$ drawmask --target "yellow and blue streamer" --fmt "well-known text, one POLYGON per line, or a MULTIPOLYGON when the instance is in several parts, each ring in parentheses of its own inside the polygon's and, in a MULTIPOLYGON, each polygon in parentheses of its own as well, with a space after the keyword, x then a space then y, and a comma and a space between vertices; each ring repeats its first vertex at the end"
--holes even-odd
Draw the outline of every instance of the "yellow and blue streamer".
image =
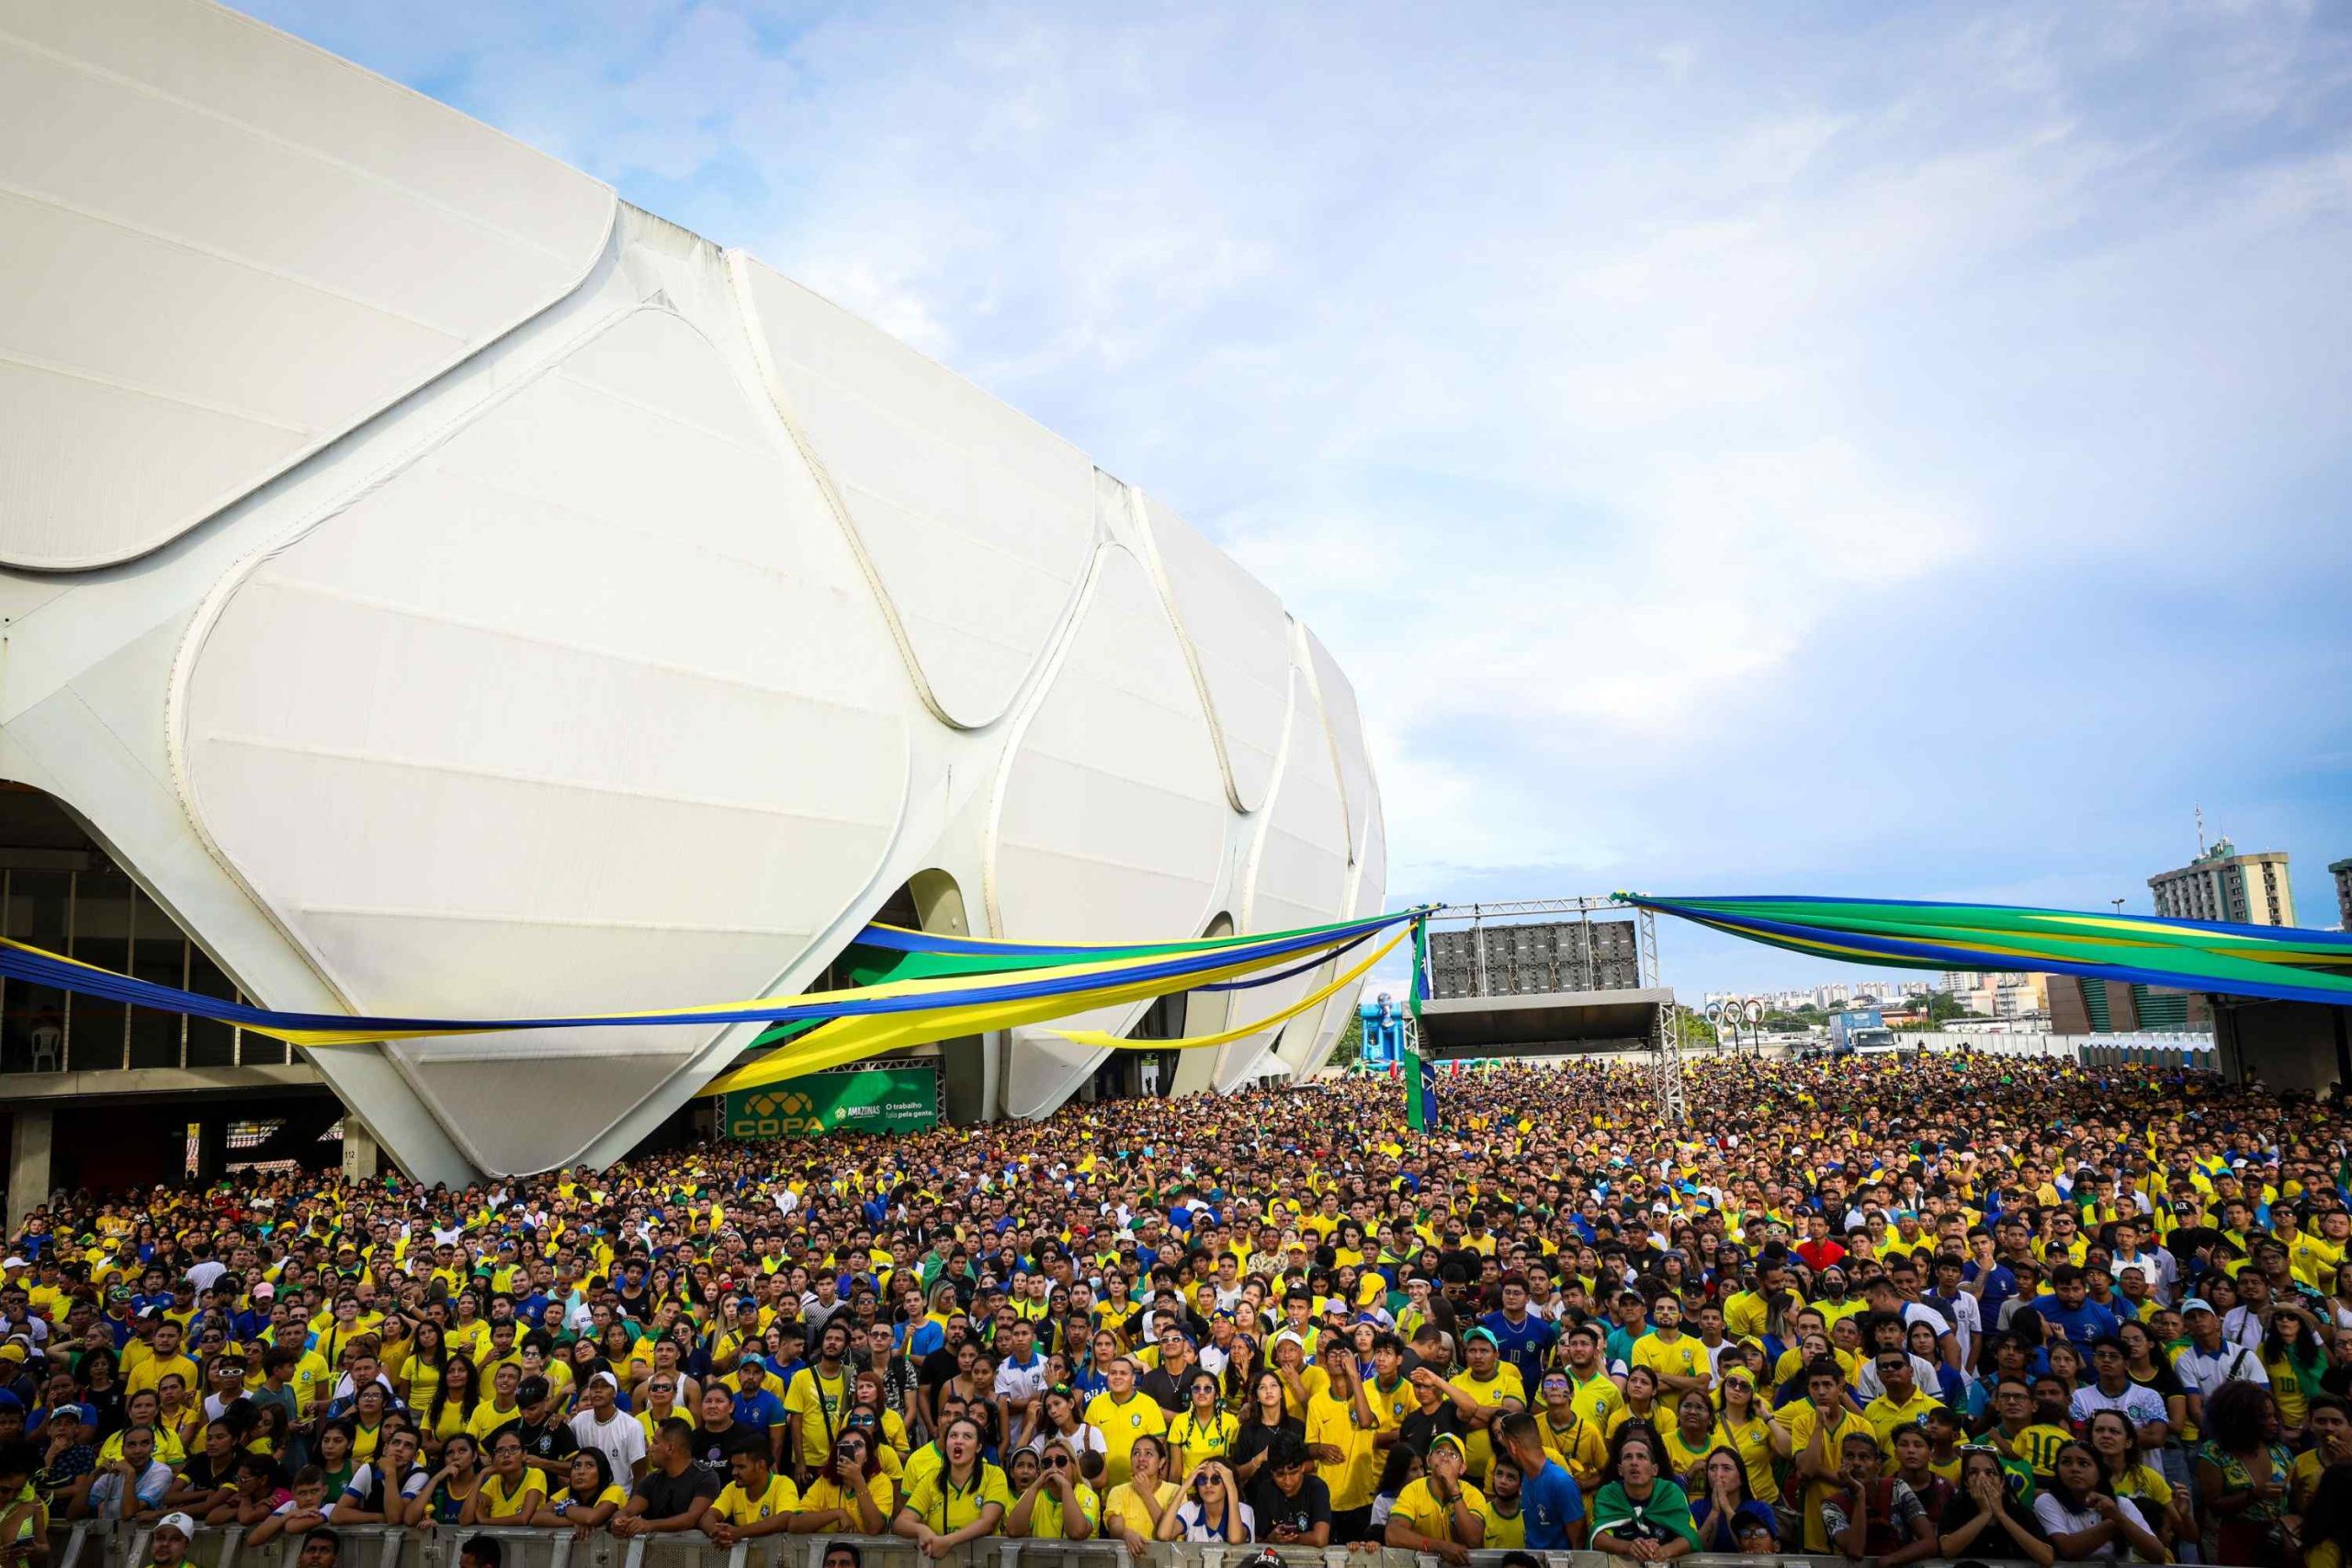
MULTIPOLYGON (((1057 1017, 1204 986, 1260 986, 1323 962, 1407 918, 1402 912, 1288 931, 1141 947, 1000 943, 870 927, 858 939, 864 946, 964 956, 947 961, 963 972, 972 960, 1002 962, 1001 972, 933 974, 848 989, 763 998, 743 1001, 595 1014, 492 1019, 352 1016, 270 1010, 144 981, 20 942, 0 939, 0 976, 85 997, 213 1020, 310 1048, 439 1036, 616 1025, 704 1025, 748 1021, 820 1024, 783 1049, 797 1073, 908 1045, 1057 1017)), ((729 1076, 729 1081, 764 1067, 763 1061, 729 1076)))

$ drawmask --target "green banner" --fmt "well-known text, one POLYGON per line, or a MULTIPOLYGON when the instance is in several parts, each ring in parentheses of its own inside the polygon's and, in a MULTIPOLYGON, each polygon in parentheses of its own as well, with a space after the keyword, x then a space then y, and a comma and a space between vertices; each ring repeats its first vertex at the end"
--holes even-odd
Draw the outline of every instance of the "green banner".
POLYGON ((848 1072, 811 1074, 724 1096, 723 1122, 725 1135, 741 1140, 817 1134, 829 1132, 907 1133, 930 1129, 938 1123, 939 1069, 936 1062, 921 1062, 848 1072))

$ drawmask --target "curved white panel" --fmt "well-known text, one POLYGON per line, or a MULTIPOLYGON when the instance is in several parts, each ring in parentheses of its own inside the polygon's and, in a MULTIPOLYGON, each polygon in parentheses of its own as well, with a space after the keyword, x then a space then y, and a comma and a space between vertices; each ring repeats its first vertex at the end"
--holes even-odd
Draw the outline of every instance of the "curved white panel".
POLYGON ((1352 686, 1312 630, 1304 630, 1312 668, 1340 774, 1343 800, 1348 815, 1351 850, 1361 848, 1368 819, 1375 814, 1371 806, 1374 788, 1359 711, 1352 686))
POLYGON ((1263 803, 1283 739, 1291 663, 1291 626, 1279 598, 1170 509, 1147 495, 1142 501, 1157 565, 1209 699, 1209 711, 1233 806, 1244 811, 1256 811, 1263 803))
MULTIPOLYGON (((1020 941, 1080 936, 1090 942, 1161 941, 1199 932, 1211 911, 1229 807, 1192 674, 1148 573, 1125 549, 1105 545, 1079 623, 1034 714, 1021 729, 1001 783, 987 858, 988 896, 998 936, 1020 941)), ((1026 1029, 1015 1030, 1005 1107, 1013 1115, 1040 1115, 1060 1102, 1101 1055, 1026 1029)), ((1125 1029, 1140 1008, 1083 1017, 1074 1027, 1125 1029)))
MULTIPOLYGON (((181 765, 191 817, 358 1011, 473 1017, 727 999, 758 994, 874 876, 904 807, 911 711, 886 625, 804 465, 708 341, 674 315, 635 312, 343 511, 322 520, 217 596, 218 616, 183 657, 181 765)), ((553 1037, 466 1036, 391 1047, 471 1156, 490 1171, 532 1171, 566 1161, 709 1036, 709 1030, 618 1029, 553 1037), (507 1108, 555 1083, 585 1097, 570 1116, 512 1117, 507 1108), (546 1059, 598 1055, 592 1068, 546 1059)))
MULTIPOLYGON (((1371 783, 1370 811, 1359 838, 1356 864, 1351 871, 1347 919, 1368 914, 1386 908, 1385 830, 1375 781, 1371 783)), ((1289 1057, 1296 1077, 1309 1077, 1325 1061, 1360 998, 1356 993, 1341 992, 1328 1002, 1313 1032, 1313 1048, 1302 1057, 1292 1040, 1305 1041, 1306 1032, 1286 1038, 1285 1056, 1289 1057)), ((1387 974, 1408 973, 1411 962, 1409 946, 1401 946, 1380 969, 1387 974)))
MULTIPOLYGON (((1261 817, 1248 863, 1239 929, 1251 932, 1293 929, 1338 919, 1345 908, 1349 879, 1347 824, 1324 728, 1306 670, 1295 667, 1290 680, 1290 720, 1272 801, 1261 817)), ((1243 1020, 1282 1010, 1337 971, 1318 970, 1237 993, 1235 1018, 1243 1020)), ((1258 1058, 1273 1045, 1275 1031, 1223 1046, 1216 1084, 1227 1090, 1250 1075, 1258 1058)), ((1313 1028, 1314 1019, 1294 1021, 1300 1031, 1313 1028)), ((1344 961, 1359 961, 1360 951, 1344 961)))
POLYGON ((119 562, 155 548, 572 289, 601 254, 615 209, 608 188, 448 108, 226 9, 167 0, 27 0, 0 9, 0 430, 42 461, 0 470, 0 560, 16 567, 62 570, 119 562))
POLYGON ((1094 535, 1094 465, 1075 447, 929 359, 767 267, 738 254, 733 272, 785 413, 831 485, 893 611, 935 709, 951 723, 976 728, 1001 716, 1041 655, 1083 576, 1094 535))

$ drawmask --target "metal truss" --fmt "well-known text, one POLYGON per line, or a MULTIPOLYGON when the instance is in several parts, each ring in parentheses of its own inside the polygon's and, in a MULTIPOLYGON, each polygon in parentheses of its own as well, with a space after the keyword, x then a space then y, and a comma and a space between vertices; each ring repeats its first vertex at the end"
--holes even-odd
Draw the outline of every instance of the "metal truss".
MULTIPOLYGON (((1655 1089, 1661 1116, 1669 1127, 1686 1125, 1688 1117, 1684 1090, 1684 1064, 1679 1005, 1670 1000, 1657 1009, 1654 1074, 1655 1089)), ((1643 908, 1637 913, 1637 937, 1640 976, 1645 987, 1662 987, 1657 942, 1656 919, 1652 911, 1643 908)))

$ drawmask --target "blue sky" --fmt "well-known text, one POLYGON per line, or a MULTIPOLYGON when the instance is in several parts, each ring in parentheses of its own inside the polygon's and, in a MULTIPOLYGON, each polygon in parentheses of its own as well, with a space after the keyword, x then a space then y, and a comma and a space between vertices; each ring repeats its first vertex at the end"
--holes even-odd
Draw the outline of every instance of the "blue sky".
MULTIPOLYGON (((2352 854, 2352 12, 2313 5, 1963 6, 818 6, 267 0, 254 13, 486 119, 614 183, 628 200, 766 259, 931 352, 1169 501, 1256 570, 1325 637, 1359 685, 1385 786, 1396 902, 1602 891, 1846 893, 2149 908, 2145 878, 2193 852, 2192 803, 2245 847, 2291 851, 2304 922, 2334 923, 2325 863, 2352 854)), ((1673 931, 1668 974, 1682 988, 1795 984, 1828 972, 1787 953, 1673 931)))

